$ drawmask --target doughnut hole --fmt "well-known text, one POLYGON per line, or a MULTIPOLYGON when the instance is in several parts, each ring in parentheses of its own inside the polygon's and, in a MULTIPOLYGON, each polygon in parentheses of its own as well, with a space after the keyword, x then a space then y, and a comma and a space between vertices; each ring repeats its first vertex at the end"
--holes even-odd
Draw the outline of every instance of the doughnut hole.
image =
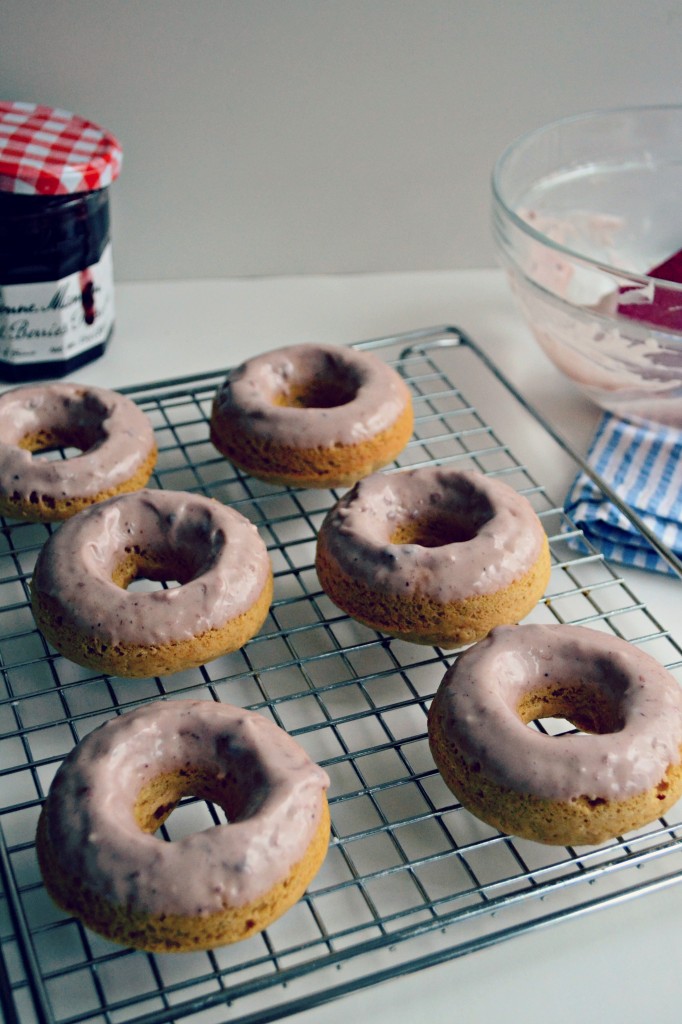
POLYGON ((133 812, 138 827, 144 832, 153 834, 164 824, 183 799, 193 797, 215 804, 223 811, 228 822, 234 823, 249 817, 258 811, 266 792, 255 758, 240 756, 240 763, 227 769, 224 773, 216 774, 215 768, 187 765, 173 771, 159 774, 145 785, 137 796, 133 812))
POLYGON ((156 546, 145 546, 138 544, 129 544, 115 558, 111 572, 112 581, 123 590, 138 582, 150 581, 169 585, 183 585, 198 577, 209 568, 225 543, 225 535, 222 530, 210 531, 207 525, 196 528, 180 523, 175 525, 176 535, 173 544, 160 544, 156 546))
POLYGON ((19 442, 18 447, 31 452, 34 455, 40 457, 61 448, 66 458, 79 455, 93 448, 99 441, 103 440, 103 434, 84 429, 71 431, 51 430, 44 429, 25 436, 19 442))
POLYGON ((351 402, 356 398, 361 382, 357 371, 340 360, 325 356, 310 376, 289 382, 286 388, 275 396, 273 404, 286 407, 304 409, 321 409, 341 407, 351 402))
POLYGON ((564 719, 582 732, 594 734, 604 734, 615 733, 621 730, 625 724, 618 701, 613 697, 582 683, 578 682, 566 684, 554 684, 532 691, 524 696, 516 710, 524 723, 529 724, 544 719, 564 719))
POLYGON ((398 545, 412 544, 430 548, 435 548, 457 543, 464 544, 474 539, 484 525, 493 518, 494 513, 489 501, 473 488, 460 495, 447 495, 446 504, 432 500, 432 508, 428 514, 411 518, 401 522, 390 532, 389 542, 398 545))
POLYGON ((468 522, 459 522, 438 518, 423 518, 409 521, 398 526, 391 534, 389 540, 390 544, 403 545, 412 544, 430 548, 440 547, 454 543, 465 543, 473 539, 478 532, 478 528, 475 524, 468 522))
POLYGON ((40 424, 37 429, 25 434, 17 439, 18 447, 36 454, 47 453, 56 449, 72 449, 74 454, 80 454, 89 450, 105 439, 103 425, 108 415, 107 409, 99 399, 91 394, 85 393, 78 400, 64 399, 58 415, 50 424, 40 424))
POLYGON ((132 547, 116 565, 112 573, 112 581, 122 589, 126 590, 132 585, 133 589, 144 589, 143 586, 135 588, 134 584, 138 583, 143 584, 148 581, 165 584, 169 586, 186 584, 198 574, 196 569, 177 556, 172 559, 156 552, 132 547))

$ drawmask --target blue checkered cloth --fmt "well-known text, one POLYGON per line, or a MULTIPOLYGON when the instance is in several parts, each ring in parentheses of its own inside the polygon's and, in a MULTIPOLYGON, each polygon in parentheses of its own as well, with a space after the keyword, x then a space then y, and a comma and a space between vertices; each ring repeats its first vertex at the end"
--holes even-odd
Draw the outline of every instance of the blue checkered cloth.
MULTIPOLYGON (((588 452, 587 463, 638 516, 653 534, 678 556, 682 558, 682 429, 659 425, 636 426, 606 412, 601 420, 588 452)), ((565 511, 593 544, 610 560, 629 566, 676 575, 674 571, 618 509, 602 493, 584 472, 579 472, 565 501, 565 511)))

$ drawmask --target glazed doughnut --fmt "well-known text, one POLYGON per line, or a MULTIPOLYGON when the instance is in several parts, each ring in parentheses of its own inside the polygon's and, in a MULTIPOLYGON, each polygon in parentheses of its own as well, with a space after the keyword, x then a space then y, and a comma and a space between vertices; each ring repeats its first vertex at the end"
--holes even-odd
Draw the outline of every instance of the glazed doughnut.
POLYGON ((81 665, 117 676, 158 676, 197 666, 240 647, 262 627, 272 599, 272 572, 267 550, 254 525, 236 511, 202 495, 160 490, 143 490, 109 499, 66 521, 50 538, 39 553, 31 585, 33 614, 46 639, 62 654, 81 665), (145 592, 127 587, 137 578, 160 581, 178 581, 181 586, 145 592))
POLYGON ((237 466, 256 477, 270 482, 307 487, 330 487, 348 485, 392 461, 405 446, 412 433, 413 419, 411 396, 405 382, 392 368, 367 351, 328 346, 296 345, 252 358, 233 370, 215 396, 210 423, 210 438, 218 450, 237 466))
POLYGON ((495 625, 517 622, 532 610, 544 592, 550 570, 548 542, 538 518, 527 499, 501 481, 453 467, 426 467, 387 474, 376 474, 359 482, 329 511, 318 533, 316 563, 320 584, 339 608, 368 626, 409 641, 451 648, 467 644, 487 634, 495 625))
POLYGON ((430 749, 446 784, 466 808, 500 830, 543 843, 565 845, 595 844, 638 828, 661 816, 682 794, 682 689, 658 661, 620 638, 583 627, 535 624, 497 628, 486 638, 462 654, 446 674, 431 705, 428 722, 430 749), (572 733, 552 737, 528 726, 529 721, 552 717, 565 718, 588 735, 572 733))
POLYGON ((127 397, 107 389, 68 383, 13 388, 0 396, 0 514, 17 519, 45 522, 64 520, 91 505, 119 493, 133 491, 146 485, 156 462, 157 449, 151 422, 138 406, 127 397), (81 449, 80 454, 64 459, 35 458, 33 454, 58 447, 81 449))
POLYGON ((326 792, 328 776, 285 731, 257 713, 210 701, 156 701, 112 720, 88 734, 59 767, 40 815, 36 849, 45 886, 56 903, 95 931, 119 943, 149 951, 168 952, 206 949, 244 939, 263 929, 298 901, 326 857, 330 828, 326 792), (221 806, 229 821, 169 843, 154 835, 183 797, 192 795, 221 806))

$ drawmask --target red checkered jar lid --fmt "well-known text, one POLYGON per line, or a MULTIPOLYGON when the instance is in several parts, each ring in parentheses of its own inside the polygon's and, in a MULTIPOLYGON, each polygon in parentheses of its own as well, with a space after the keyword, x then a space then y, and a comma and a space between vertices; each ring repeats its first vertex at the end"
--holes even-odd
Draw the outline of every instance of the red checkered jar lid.
POLYGON ((0 100, 0 191, 31 195, 66 195, 97 190, 110 185, 119 174, 122 161, 122 149, 115 137, 98 126, 64 110, 24 102, 0 100))

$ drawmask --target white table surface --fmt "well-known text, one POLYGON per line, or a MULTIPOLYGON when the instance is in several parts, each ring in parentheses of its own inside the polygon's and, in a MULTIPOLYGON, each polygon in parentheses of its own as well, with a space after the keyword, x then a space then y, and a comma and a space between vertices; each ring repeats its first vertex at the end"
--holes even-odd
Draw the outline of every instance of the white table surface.
MULTIPOLYGON (((434 325, 453 324, 462 328, 492 355, 520 390, 580 452, 584 453, 600 414, 567 383, 537 348, 516 309, 500 270, 467 271, 117 284, 117 332, 104 358, 81 369, 75 377, 84 382, 115 387, 226 367, 253 353, 296 342, 348 343, 434 325)), ((675 1022, 682 1020, 682 978, 679 949, 682 932, 682 886, 678 886, 552 926, 406 978, 391 981, 289 1019, 299 1024, 333 1024, 351 1019, 409 1024, 425 1016, 436 1022, 455 1020, 464 1024, 495 1020, 537 1022, 675 1022)), ((679 641, 682 637, 680 582, 640 572, 626 574, 636 592, 679 641)), ((570 481, 562 467, 536 450, 536 473, 552 494, 562 496, 570 481)), ((504 431, 504 410, 500 410, 499 430, 504 431)), ((514 449, 517 438, 506 438, 514 449)))

